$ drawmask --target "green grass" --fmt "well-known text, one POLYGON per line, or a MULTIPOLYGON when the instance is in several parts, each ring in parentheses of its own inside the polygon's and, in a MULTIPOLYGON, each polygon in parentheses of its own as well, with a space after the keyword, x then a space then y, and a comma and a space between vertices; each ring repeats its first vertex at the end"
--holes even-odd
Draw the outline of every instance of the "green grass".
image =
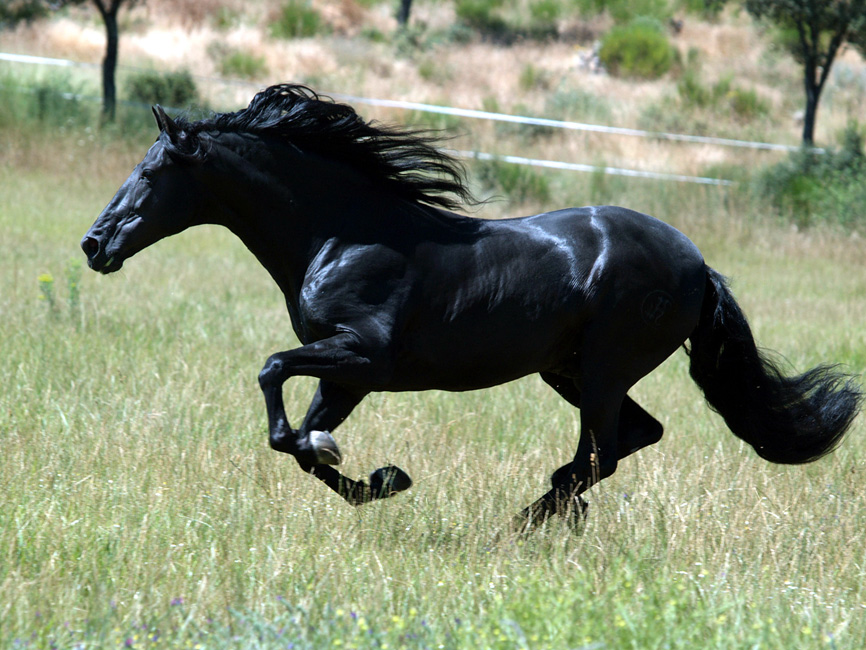
MULTIPOLYGON (((133 143, 1 130, 0 140, 0 418, 2 506, 0 510, 0 647, 55 648, 641 648, 860 648, 866 635, 866 473, 863 419, 840 451, 812 466, 784 467, 766 464, 723 428, 687 377, 685 356, 680 352, 634 388, 633 395, 666 424, 665 440, 621 463, 617 474, 590 492, 590 518, 578 536, 557 519, 526 539, 506 534, 510 517, 546 489, 549 473, 572 456, 578 435, 578 414, 534 377, 478 393, 377 394, 367 399, 337 433, 349 476, 359 477, 386 463, 399 464, 417 481, 411 490, 393 499, 354 510, 267 445, 264 407, 255 376, 269 353, 296 345, 279 292, 245 248, 224 231, 206 226, 163 241, 128 261, 121 273, 107 278, 85 271, 72 302, 66 276, 81 236, 147 147, 148 137, 133 143), (42 298, 39 277, 50 272, 55 308, 42 298)), ((860 373, 866 366, 866 272, 862 242, 821 228, 799 233, 764 220, 743 196, 710 189, 623 180, 603 187, 590 177, 551 174, 549 208, 586 202, 586 193, 656 213, 688 232, 713 266, 728 275, 761 343, 782 352, 798 370, 822 361, 843 361, 860 373)), ((301 378, 286 384, 286 403, 296 421, 302 416, 316 383, 301 378)), ((483 208, 480 215, 507 211, 508 205, 483 208)))

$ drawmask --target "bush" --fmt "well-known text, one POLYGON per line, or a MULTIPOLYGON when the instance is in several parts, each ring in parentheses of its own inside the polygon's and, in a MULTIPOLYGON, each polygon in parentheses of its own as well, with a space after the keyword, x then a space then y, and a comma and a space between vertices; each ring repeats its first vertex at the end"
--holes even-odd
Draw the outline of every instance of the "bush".
POLYGON ((264 76, 267 70, 267 66, 264 57, 250 54, 244 51, 220 45, 209 48, 209 52, 216 61, 221 75, 228 77, 238 77, 248 79, 253 79, 264 76))
POLYGON ((324 22, 318 11, 313 8, 309 0, 291 0, 283 5, 270 27, 270 32, 273 37, 287 39, 312 37, 327 30, 324 22))
POLYGON ((557 22, 566 10, 565 0, 539 0, 528 3, 522 3, 515 0, 456 0, 455 5, 458 26, 473 31, 479 32, 486 38, 506 45, 524 39, 543 40, 555 37, 557 33, 557 22))
POLYGON ((541 25, 555 23, 563 13, 564 9, 558 0, 536 0, 529 5, 530 15, 533 23, 541 25))
POLYGON ((841 147, 822 154, 810 149, 802 149, 790 155, 788 159, 769 168, 760 174, 755 184, 757 195, 767 197, 779 215, 802 227, 820 223, 836 223, 853 230, 866 230, 866 158, 863 151, 863 137, 857 125, 852 123, 844 132, 841 147))
POLYGON ((99 104, 95 96, 85 97, 93 94, 74 84, 69 80, 59 75, 51 75, 46 78, 30 83, 24 82, 11 76, 0 77, 0 128, 13 127, 20 127, 28 123, 61 128, 74 128, 91 126, 95 121, 99 104))
POLYGON ((727 98, 731 109, 738 117, 746 119, 752 119, 760 116, 765 115, 769 112, 769 108, 766 102, 758 96, 754 90, 750 89, 733 88, 727 94, 727 98))
POLYGON ((609 14, 616 24, 624 24, 639 18, 649 18, 661 21, 667 21, 673 14, 668 0, 576 0, 578 12, 584 16, 590 16, 605 13, 609 14))
POLYGON ((190 72, 186 70, 163 73, 155 71, 142 72, 131 77, 127 83, 127 90, 128 98, 132 101, 150 105, 159 104, 169 107, 180 108, 188 107, 198 102, 198 92, 196 84, 190 72))
POLYGON ((621 26, 615 26, 603 37, 599 56, 602 62, 611 74, 619 76, 653 79, 660 77, 670 69, 675 59, 675 52, 658 20, 639 18, 621 26))
POLYGON ((738 118, 747 120, 756 118, 767 114, 770 110, 767 102, 763 99, 752 89, 744 89, 733 86, 732 77, 726 77, 711 86, 704 85, 699 78, 699 72, 693 67, 685 70, 677 84, 677 91, 681 102, 687 107, 710 108, 716 110, 723 110, 731 112, 738 118))
POLYGON ((680 99, 685 106, 690 107, 706 107, 717 99, 716 89, 718 85, 713 88, 709 88, 701 82, 698 71, 693 68, 687 68, 677 83, 677 92, 680 99))
POLYGON ((494 33, 503 32, 506 28, 505 21, 496 13, 503 7, 503 0, 457 0, 455 9, 458 20, 463 24, 469 27, 483 32, 494 33))
POLYGON ((477 162, 476 174, 484 189, 496 194, 503 194, 511 201, 520 203, 528 201, 543 203, 550 201, 550 188, 547 178, 528 166, 495 160, 477 162))
POLYGON ((544 114, 554 119, 566 120, 610 122, 614 107, 607 98, 581 88, 562 85, 546 97, 544 114))

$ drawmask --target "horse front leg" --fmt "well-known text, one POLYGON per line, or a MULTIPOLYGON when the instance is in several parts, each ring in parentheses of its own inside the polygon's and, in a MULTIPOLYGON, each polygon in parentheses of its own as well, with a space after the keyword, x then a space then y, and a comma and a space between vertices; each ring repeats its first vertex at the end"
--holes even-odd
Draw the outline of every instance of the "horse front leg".
POLYGON ((382 467, 370 474, 369 484, 347 478, 331 466, 342 462, 342 456, 332 434, 370 390, 381 382, 382 371, 371 361, 371 357, 357 353, 348 346, 357 340, 345 333, 329 339, 288 351, 274 354, 269 358, 259 376, 259 380, 265 399, 269 424, 269 441, 272 449, 293 455, 303 470, 314 475, 351 504, 355 505, 390 496, 411 486, 412 482, 407 474, 395 466, 382 467), (289 424, 283 400, 282 388, 286 380, 294 375, 307 375, 321 378, 318 387, 300 429, 293 429, 289 424))
POLYGON ((272 449, 293 455, 302 466, 339 464, 343 458, 330 432, 345 419, 369 391, 362 386, 371 385, 373 379, 365 376, 371 365, 369 357, 355 352, 348 346, 355 341, 345 333, 297 349, 275 353, 268 359, 259 375, 259 383, 264 395, 268 418, 269 440, 272 449), (331 383, 336 386, 325 395, 320 387, 311 405, 304 425, 298 430, 292 428, 287 418, 283 398, 283 385, 290 377, 299 375, 312 376, 331 383), (339 384, 357 386, 356 390, 336 389, 339 384), (328 426, 318 423, 318 419, 326 419, 328 426))
MULTIPOLYGON (((352 505, 360 505, 375 500, 392 496, 401 491, 408 489, 412 484, 411 478, 399 467, 389 466, 378 469, 370 474, 368 483, 351 479, 343 475, 328 464, 306 465, 299 460, 302 469, 313 475, 352 505)), ((319 385, 298 433, 301 440, 309 440, 313 448, 327 436, 336 450, 336 445, 330 433, 346 419, 352 410, 368 393, 322 380, 319 385)), ((337 457, 341 457, 337 449, 337 457)))

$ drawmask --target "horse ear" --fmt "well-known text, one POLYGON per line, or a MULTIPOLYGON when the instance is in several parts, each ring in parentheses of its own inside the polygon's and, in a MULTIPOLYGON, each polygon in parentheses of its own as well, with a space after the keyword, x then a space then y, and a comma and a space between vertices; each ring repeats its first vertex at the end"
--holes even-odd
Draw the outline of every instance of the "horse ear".
POLYGON ((177 143, 179 134, 181 130, 173 120, 168 116, 163 108, 158 104, 152 107, 152 109, 154 115, 158 126, 161 132, 165 132, 173 142, 177 143))
POLYGON ((156 121, 158 127, 160 131, 164 131, 165 129, 164 119, 165 115, 164 111, 161 106, 157 105, 152 106, 152 111, 156 121))

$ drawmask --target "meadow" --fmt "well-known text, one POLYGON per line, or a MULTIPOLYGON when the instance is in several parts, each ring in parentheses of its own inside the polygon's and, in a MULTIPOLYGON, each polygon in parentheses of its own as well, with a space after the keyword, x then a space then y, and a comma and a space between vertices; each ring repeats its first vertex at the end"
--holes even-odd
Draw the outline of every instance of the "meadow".
MULTIPOLYGON (((534 376, 490 390, 459 394, 435 392, 370 395, 337 432, 347 475, 359 478, 389 462, 406 469, 416 484, 398 497, 354 509, 268 446, 258 373, 268 354, 297 345, 279 292, 250 253, 225 230, 202 226, 157 244, 128 261, 121 272, 105 278, 86 270, 78 241, 153 140, 153 127, 94 128, 87 123, 27 121, 0 101, 0 553, 0 648, 253 648, 642 649, 862 648, 866 642, 866 424, 861 416, 838 451, 810 466, 769 465, 727 431, 688 377, 686 356, 679 351, 630 393, 666 426, 663 441, 621 462, 616 474, 588 492, 589 516, 577 532, 556 518, 526 537, 509 531, 510 517, 547 489, 550 473, 573 455, 579 432, 579 414, 534 376)), ((709 187, 546 170, 541 193, 530 176, 526 193, 472 210, 478 217, 512 216, 569 205, 613 202, 653 214, 686 232, 701 249, 710 265, 727 275, 761 345, 779 352, 793 370, 840 361, 852 374, 866 371, 866 248, 860 235, 830 223, 796 227, 746 187, 709 187)), ((464 125, 479 144, 566 158, 579 149, 598 159, 605 146, 586 136, 569 141, 464 125)), ((653 141, 612 155, 677 162, 685 172, 700 171, 706 157, 685 160, 653 141)), ((301 377, 285 384, 286 407, 297 422, 303 415, 316 383, 301 377)), ((473 162, 469 178, 483 195, 491 168, 473 162)), ((400 61, 370 82, 398 84, 400 61)))
MULTIPOLYGON (((681 352, 636 386, 632 394, 666 425, 664 441, 621 463, 616 475, 591 491, 589 518, 577 535, 558 519, 526 538, 508 535, 509 517, 546 489, 549 473, 573 454, 578 432, 578 414, 534 377, 478 393, 373 394, 338 432, 349 476, 360 476, 386 462, 398 463, 416 479, 413 489, 393 499, 354 510, 267 446, 265 413, 255 377, 268 353, 295 345, 279 293, 251 255, 226 232, 204 226, 160 243, 129 261, 118 276, 102 277, 83 270, 77 241, 147 146, 90 133, 58 138, 44 131, 2 131, 0 234, 2 288, 0 428, 4 447, 0 471, 4 505, 0 510, 0 646, 41 648, 144 647, 259 648, 385 647, 506 648, 858 648, 866 638, 863 419, 836 453, 812 466, 769 466, 724 429, 688 378, 681 352)), ((795 369, 833 359, 860 373, 865 367, 866 258, 861 238, 825 228, 798 231, 757 214, 753 201, 719 188, 698 188, 634 180, 619 185, 622 203, 654 212, 690 234, 713 266, 728 274, 761 344, 780 351, 795 369)), ((289 411, 301 417, 315 385, 301 378, 285 386, 289 411)), ((572 191, 591 193, 592 177, 571 176, 572 191)))

